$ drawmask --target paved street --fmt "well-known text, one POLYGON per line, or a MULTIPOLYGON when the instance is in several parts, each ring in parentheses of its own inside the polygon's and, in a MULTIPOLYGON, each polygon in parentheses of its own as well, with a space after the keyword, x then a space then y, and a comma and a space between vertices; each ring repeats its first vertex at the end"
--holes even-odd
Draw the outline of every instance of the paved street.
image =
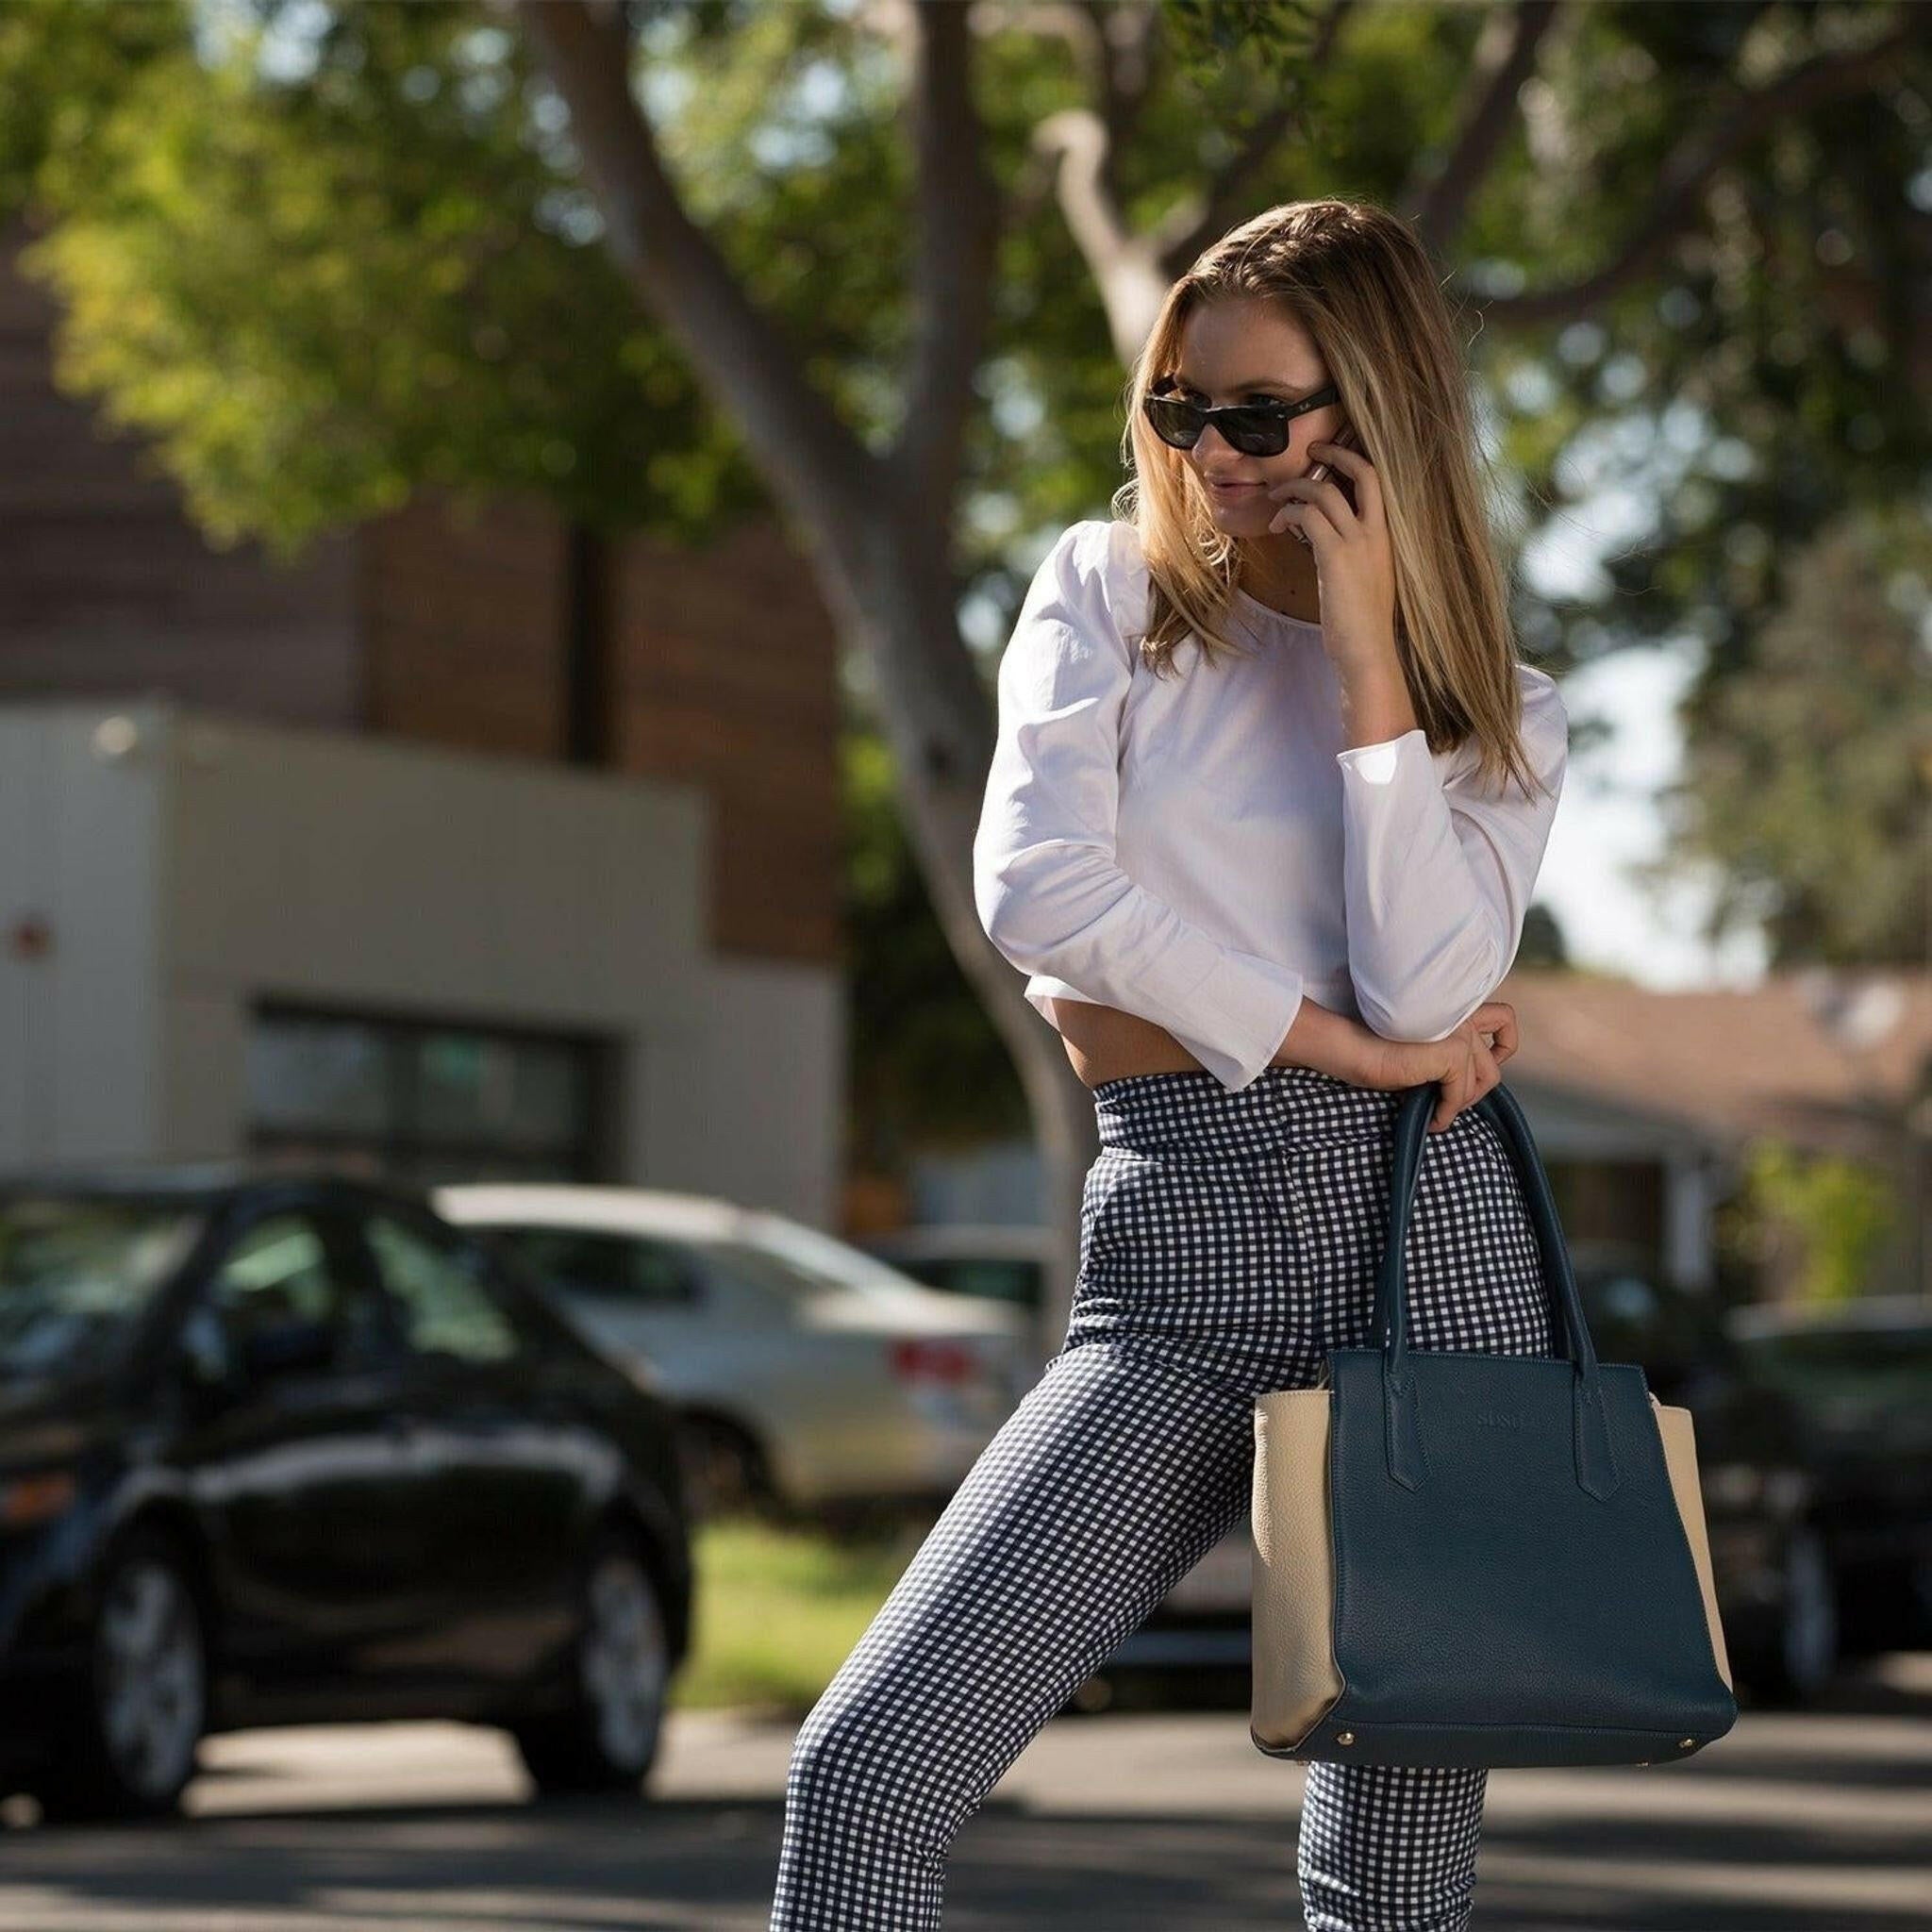
MULTIPOLYGON (((603 1932, 615 1928, 762 1932, 778 1838, 790 1727, 736 1716, 693 1714, 673 1721, 652 1802, 530 1807, 509 1748, 493 1733, 443 1724, 259 1732, 210 1741, 185 1826, 42 1831, 16 1800, 0 1840, 0 1928, 12 1932, 603 1932)), ((1932 1654, 1894 1658, 1848 1684, 1829 1713, 1745 1713, 1731 1737, 1679 1769, 1491 1773, 1475 1932, 1924 1932, 1932 1888, 1932 1654)), ((1024 1926, 1212 1932, 1249 1927, 1297 1928, 1291 1847, 1305 1770, 1255 1752, 1241 1709, 1061 1717, 1048 1725, 958 1838, 947 1932, 1020 1932, 1024 1926)))

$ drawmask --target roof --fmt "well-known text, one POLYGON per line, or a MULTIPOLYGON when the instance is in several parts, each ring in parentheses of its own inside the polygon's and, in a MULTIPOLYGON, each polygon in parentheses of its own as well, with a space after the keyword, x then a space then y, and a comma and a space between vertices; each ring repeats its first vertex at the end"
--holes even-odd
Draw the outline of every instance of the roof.
MULTIPOLYGON (((1932 974, 1899 970, 1808 968, 1773 975, 1757 989, 1652 990, 1626 980, 1564 969, 1526 968, 1507 974, 1496 995, 1516 1008, 1523 1041, 1505 1075, 1622 1102, 1638 1110, 1671 1115, 1729 1139, 1774 1132, 1803 1143, 1872 1158, 1896 1142, 1914 1091, 1932 1064, 1932 974)), ((1925 1131, 1923 1111, 1913 1130, 1925 1131)))

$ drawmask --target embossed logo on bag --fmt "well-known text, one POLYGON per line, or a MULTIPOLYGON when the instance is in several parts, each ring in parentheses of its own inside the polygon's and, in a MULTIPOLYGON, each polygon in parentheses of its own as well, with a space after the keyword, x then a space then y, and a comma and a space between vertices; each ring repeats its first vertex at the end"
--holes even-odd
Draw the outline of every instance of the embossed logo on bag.
POLYGON ((1509 1428, 1520 1428, 1525 1426, 1528 1418, 1522 1412, 1504 1412, 1479 1408, 1474 1414, 1475 1424, 1509 1428))

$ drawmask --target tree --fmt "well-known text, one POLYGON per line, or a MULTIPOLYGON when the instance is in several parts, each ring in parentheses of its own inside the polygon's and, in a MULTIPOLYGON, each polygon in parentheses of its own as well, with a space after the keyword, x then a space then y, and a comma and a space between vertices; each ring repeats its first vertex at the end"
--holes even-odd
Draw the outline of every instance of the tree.
POLYGON ((1932 541, 1918 506, 1887 515, 1846 516, 1825 526, 1790 560, 1790 601, 1763 626, 1752 662, 1713 689, 1708 727, 1692 745, 1684 774, 1663 801, 1675 821, 1666 858, 1651 870, 1665 879, 1694 864, 1706 864, 1722 879, 1706 937, 1716 940, 1748 918, 1766 931, 1776 965, 1923 966, 1932 920, 1929 795, 1932 791, 1932 710, 1925 699, 1932 625, 1932 541))
MULTIPOLYGON (((1092 509, 1117 444, 1120 359, 1136 348, 1164 281, 1229 220, 1311 192, 1368 193, 1407 212, 1478 317, 1478 367, 1524 508, 1622 466, 1647 473, 1656 521, 1607 570, 1617 622, 1590 595, 1521 597, 1524 640, 1551 667, 1687 622, 1714 638, 1713 677, 1736 672, 1782 593, 1786 548, 1831 513, 1920 484, 1926 425, 1888 406, 1925 388, 1928 290, 1922 181, 1932 14, 1913 7, 1842 5, 1411 7, 1195 4, 611 5, 606 0, 336 8, 303 40, 308 12, 257 0, 262 32, 218 64, 159 35, 119 88, 85 65, 94 112, 46 125, 32 192, 52 226, 36 258, 70 302, 66 375, 155 435, 208 529, 280 540, 393 503, 416 482, 544 487, 589 523, 702 521, 767 492, 814 561, 888 747, 903 826, 948 950, 1010 1053, 1042 1143, 1050 1215, 1071 1230, 1094 1138, 1090 1099, 976 924, 967 861, 991 739, 985 675, 961 633, 961 577, 987 551, 1092 509)), ((36 6, 9 24, 27 40, 69 31, 36 6)), ((1049 1346, 1066 1307, 1064 1272, 1044 1315, 1049 1346)))

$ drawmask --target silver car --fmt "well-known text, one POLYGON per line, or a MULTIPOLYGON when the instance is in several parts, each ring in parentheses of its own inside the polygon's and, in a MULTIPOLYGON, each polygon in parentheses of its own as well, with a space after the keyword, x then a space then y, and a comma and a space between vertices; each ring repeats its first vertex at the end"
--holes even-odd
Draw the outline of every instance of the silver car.
POLYGON ((485 1231, 551 1291, 607 1350, 630 1360, 678 1410, 693 1515, 751 1505, 820 1514, 878 1504, 942 1504, 1040 1371, 1024 1311, 930 1289, 842 1241, 782 1215, 704 1195, 641 1188, 542 1183, 449 1184, 430 1190, 436 1209, 455 1224, 485 1231))

